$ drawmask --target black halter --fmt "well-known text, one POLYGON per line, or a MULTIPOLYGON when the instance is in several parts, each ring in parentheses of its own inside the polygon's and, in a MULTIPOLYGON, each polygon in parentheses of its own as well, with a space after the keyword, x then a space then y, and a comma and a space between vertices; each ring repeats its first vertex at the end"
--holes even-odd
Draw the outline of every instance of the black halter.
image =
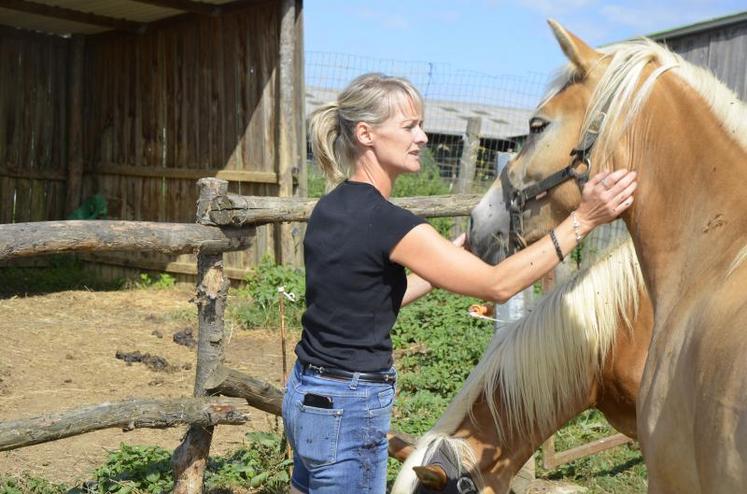
POLYGON ((600 112, 598 116, 584 133, 578 144, 570 153, 571 159, 567 166, 536 183, 521 189, 514 188, 507 176, 507 166, 501 174, 502 189, 507 192, 506 196, 508 201, 510 216, 510 248, 512 252, 519 249, 526 247, 527 243, 524 239, 523 215, 527 203, 540 199, 551 189, 571 179, 575 179, 580 191, 590 178, 591 167, 590 152, 595 143, 605 117, 605 112, 600 112))
POLYGON ((431 455, 426 455, 426 457, 430 456, 428 464, 438 466, 442 468, 448 477, 447 485, 440 491, 435 491, 419 484, 415 491, 416 494, 478 494, 478 490, 475 482, 470 473, 461 469, 459 465, 459 459, 450 448, 439 448, 431 455), (454 478, 450 475, 461 471, 461 475, 454 478))

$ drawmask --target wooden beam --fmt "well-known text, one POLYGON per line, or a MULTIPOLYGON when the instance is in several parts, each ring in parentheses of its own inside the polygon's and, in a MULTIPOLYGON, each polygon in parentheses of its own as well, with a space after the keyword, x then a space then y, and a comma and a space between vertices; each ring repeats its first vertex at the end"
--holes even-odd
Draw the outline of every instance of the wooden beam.
POLYGON ((108 163, 101 163, 90 170, 86 170, 85 174, 95 174, 128 176, 183 179, 195 180, 208 177, 214 177, 230 181, 239 182, 276 184, 278 180, 276 172, 263 171, 207 169, 191 168, 169 168, 123 165, 108 163))
POLYGON ((33 2, 26 0, 0 0, 0 7, 7 9, 29 13, 37 15, 104 27, 136 33, 143 33, 146 29, 146 24, 127 20, 109 17, 41 3, 33 2))
POLYGON ((221 229, 197 224, 98 220, 76 220, 72 221, 31 222, 0 225, 0 238, 6 239, 0 245, 0 260, 21 257, 68 252, 144 251, 177 254, 194 252, 199 248, 207 247, 214 251, 242 250, 250 246, 254 229, 221 229))
MULTIPOLYGON (((279 5, 281 15, 280 26, 280 35, 277 67, 279 72, 277 94, 277 147, 278 197, 294 197, 293 176, 293 165, 299 162, 296 128, 296 122, 300 119, 295 102, 296 74, 295 54, 296 50, 295 0, 280 0, 279 5)), ((276 238, 280 240, 276 250, 279 263, 290 265, 298 264, 291 223, 276 224, 276 238)))
POLYGON ((167 428, 186 423, 206 427, 222 424, 237 425, 247 423, 248 415, 236 409, 236 404, 224 400, 218 401, 201 398, 179 398, 162 400, 134 400, 96 405, 75 410, 41 416, 23 420, 0 422, 0 451, 4 451, 65 438, 107 428, 121 428, 126 431, 138 428, 167 428))
MULTIPOLYGON (((213 199, 208 206, 198 212, 198 222, 207 225, 236 226, 299 221, 307 221, 318 199, 244 196, 233 194, 227 194, 213 199)), ((481 198, 477 193, 468 195, 452 195, 400 198, 392 198, 391 202, 416 214, 426 217, 443 217, 468 216, 481 198)))
POLYGON ((281 412, 283 397, 283 391, 271 384, 254 378, 237 370, 231 369, 221 364, 210 374, 205 383, 205 387, 208 394, 242 398, 246 400, 249 405, 271 414, 279 416, 281 412))
POLYGON ((188 12, 202 15, 215 16, 219 15, 221 10, 220 5, 206 3, 197 1, 187 0, 134 0, 136 2, 188 12))
POLYGON ((63 171, 58 169, 36 168, 21 168, 12 164, 7 164, 7 166, 0 165, 0 177, 4 177, 39 180, 60 181, 67 181, 67 176, 63 171))
MULTIPOLYGON (((83 253, 78 256, 83 261, 98 264, 121 267, 136 270, 141 273, 144 270, 158 272, 164 272, 174 274, 180 274, 193 276, 197 274, 197 266, 196 262, 163 262, 141 257, 126 256, 123 254, 114 253, 100 254, 94 253, 83 253)), ((229 279, 237 281, 242 281, 246 279, 247 275, 254 270, 250 268, 240 268, 224 267, 225 274, 229 279)), ((3 264, 0 260, 0 268, 3 264)))

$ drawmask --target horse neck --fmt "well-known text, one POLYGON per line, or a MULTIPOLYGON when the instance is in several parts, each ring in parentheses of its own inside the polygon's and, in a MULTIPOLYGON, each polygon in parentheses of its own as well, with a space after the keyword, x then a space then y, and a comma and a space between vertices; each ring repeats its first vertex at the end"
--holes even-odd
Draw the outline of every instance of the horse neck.
MULTIPOLYGON (((502 444, 497 444, 496 438, 501 437, 497 430, 495 421, 483 397, 475 402, 472 408, 472 417, 466 416, 451 437, 466 440, 478 461, 477 469, 481 472, 484 485, 482 494, 502 494, 508 491, 511 480, 544 442, 567 422, 590 406, 597 387, 595 383, 590 386, 589 396, 583 403, 567 404, 557 416, 556 424, 548 431, 541 431, 536 423, 526 436, 514 431, 503 434, 506 438, 502 444)), ((500 414, 499 419, 500 423, 508 423, 504 407, 499 406, 500 414)), ((497 403, 500 399, 499 392, 492 397, 497 403)))
POLYGON ((635 167, 639 173, 634 205, 624 217, 635 244, 646 282, 658 313, 664 307, 671 307, 682 294, 683 287, 692 286, 692 281, 723 277, 728 265, 745 243, 747 228, 747 195, 742 188, 747 182, 747 151, 723 129, 723 124, 707 107, 702 97, 675 75, 665 74, 650 95, 649 102, 626 133, 629 154, 622 160, 616 160, 616 167, 635 167))

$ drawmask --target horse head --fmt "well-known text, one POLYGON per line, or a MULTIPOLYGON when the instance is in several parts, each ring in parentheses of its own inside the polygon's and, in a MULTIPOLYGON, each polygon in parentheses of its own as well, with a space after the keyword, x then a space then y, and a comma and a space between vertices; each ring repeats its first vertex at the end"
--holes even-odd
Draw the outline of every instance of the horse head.
POLYGON ((469 470, 462 465, 459 453, 447 441, 434 443, 426 454, 424 466, 414 466, 413 469, 419 481, 418 485, 413 494, 478 494, 476 483, 469 470))
POLYGON ((600 128, 606 123, 597 118, 590 118, 587 110, 596 86, 604 74, 607 58, 604 53, 595 50, 553 21, 549 22, 556 38, 570 62, 538 107, 529 122, 530 133, 525 144, 515 158, 508 163, 501 174, 471 214, 469 241, 471 250, 485 261, 495 264, 511 253, 539 239, 566 217, 580 202, 580 191, 589 174, 600 171, 597 164, 589 160, 600 128))

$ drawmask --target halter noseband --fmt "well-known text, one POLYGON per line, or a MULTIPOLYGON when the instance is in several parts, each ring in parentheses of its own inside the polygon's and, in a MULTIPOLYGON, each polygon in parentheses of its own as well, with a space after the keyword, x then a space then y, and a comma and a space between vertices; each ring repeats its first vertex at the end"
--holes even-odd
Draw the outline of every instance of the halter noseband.
POLYGON ((591 167, 590 152, 598 136, 606 114, 601 111, 584 133, 576 147, 570 153, 571 158, 569 164, 565 167, 538 182, 521 189, 514 188, 507 176, 507 166, 503 171, 500 178, 504 189, 508 191, 508 199, 510 218, 510 244, 512 251, 526 247, 527 243, 523 237, 524 230, 523 225, 523 214, 528 202, 540 199, 551 189, 571 179, 575 179, 580 191, 590 178, 591 167))

